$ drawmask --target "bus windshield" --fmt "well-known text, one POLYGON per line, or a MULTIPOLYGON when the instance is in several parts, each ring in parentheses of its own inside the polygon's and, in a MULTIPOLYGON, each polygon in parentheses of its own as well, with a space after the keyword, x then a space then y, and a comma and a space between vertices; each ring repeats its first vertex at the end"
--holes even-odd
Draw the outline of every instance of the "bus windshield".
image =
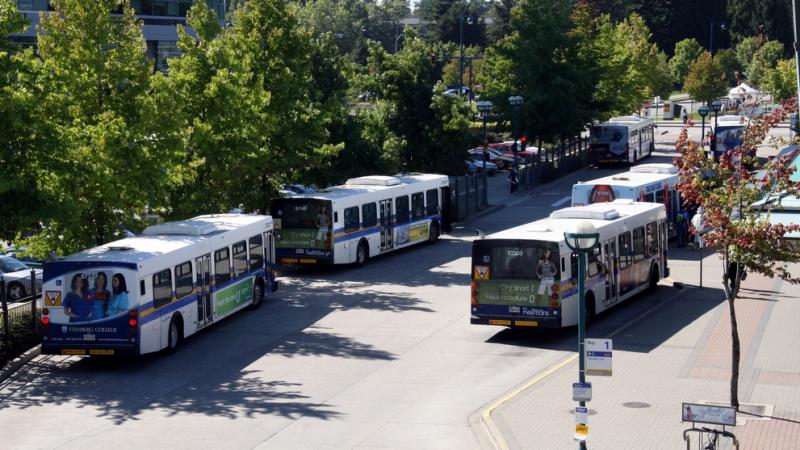
POLYGON ((744 130, 744 126, 739 126, 727 127, 719 126, 715 132, 717 145, 717 151, 722 151, 733 150, 742 144, 744 130))
POLYGON ((620 142, 624 137, 626 133, 626 129, 624 127, 614 126, 596 126, 591 129, 591 138, 598 142, 620 142))
POLYGON ((497 245, 492 245, 490 251, 490 269, 491 279, 539 279, 546 278, 555 279, 559 278, 558 255, 558 247, 556 243, 545 241, 519 241, 504 243, 497 245))
POLYGON ((326 200, 301 198, 287 198, 275 200, 272 204, 271 209, 271 214, 274 219, 280 220, 280 227, 284 229, 318 229, 323 225, 332 223, 330 202, 326 200))

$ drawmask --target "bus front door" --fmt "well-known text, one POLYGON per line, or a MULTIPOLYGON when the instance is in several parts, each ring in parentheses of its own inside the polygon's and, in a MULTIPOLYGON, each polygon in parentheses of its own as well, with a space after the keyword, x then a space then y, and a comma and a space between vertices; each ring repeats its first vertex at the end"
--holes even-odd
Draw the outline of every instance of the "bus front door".
POLYGON ((196 283, 197 295, 197 327, 199 328, 212 322, 213 320, 213 311, 210 285, 211 281, 210 268, 210 254, 196 259, 195 264, 197 284, 196 283))
POLYGON ((379 202, 380 216, 380 225, 381 229, 380 234, 381 251, 390 250, 393 246, 393 235, 392 200, 383 200, 379 202))
POLYGON ((611 304, 616 303, 618 295, 618 287, 616 261, 616 243, 613 239, 604 243, 604 250, 605 266, 607 271, 606 276, 606 300, 607 304, 611 304))

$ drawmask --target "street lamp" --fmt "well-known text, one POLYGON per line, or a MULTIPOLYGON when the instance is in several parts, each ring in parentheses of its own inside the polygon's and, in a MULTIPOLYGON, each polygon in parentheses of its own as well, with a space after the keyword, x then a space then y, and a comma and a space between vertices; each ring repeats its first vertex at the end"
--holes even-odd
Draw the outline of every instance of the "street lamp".
POLYGON ((513 139, 514 139, 513 151, 514 161, 513 166, 516 171, 518 165, 517 158, 517 153, 518 145, 517 141, 519 137, 518 124, 518 114, 520 107, 523 103, 524 100, 522 96, 517 95, 515 96, 510 96, 508 100, 512 110, 513 139))
POLYGON ((710 150, 713 156, 716 161, 716 130, 718 123, 718 114, 722 107, 722 102, 718 100, 712 103, 712 108, 714 112, 714 128, 712 132, 712 136, 710 139, 710 150))
POLYGON ((704 134, 705 119, 709 112, 709 108, 706 105, 702 106, 698 109, 698 113, 701 117, 701 139, 700 137, 701 148, 705 151, 704 145, 704 141, 705 133, 704 134))
POLYGON ((726 23, 722 22, 712 22, 714 21, 710 22, 710 44, 709 49, 711 54, 713 55, 714 53, 714 39, 715 25, 719 25, 721 31, 725 31, 726 29, 726 23))
MULTIPOLYGON (((586 254, 591 251, 598 244, 599 238, 599 234, 595 226, 590 221, 582 220, 573 223, 564 234, 567 246, 574 252, 576 252, 578 257, 578 272, 577 276, 578 280, 579 308, 578 335, 579 375, 579 383, 585 384, 585 376, 584 347, 586 318, 585 289, 586 254)), ((582 450, 586 449, 585 441, 581 441, 578 447, 582 450)), ((585 407, 585 400, 579 402, 580 407, 585 407)))
MULTIPOLYGON (((459 77, 460 81, 459 86, 459 95, 463 95, 463 67, 464 53, 463 36, 463 32, 464 12, 459 17, 459 44, 460 48, 459 65, 459 77)), ((471 15, 467 15, 467 24, 471 26, 474 22, 474 17, 471 15)))
POLYGON ((483 124, 483 140, 484 142, 482 155, 483 165, 483 184, 484 190, 483 194, 484 198, 484 204, 486 204, 488 183, 487 178, 486 162, 488 145, 487 132, 487 119, 493 109, 493 104, 489 101, 479 101, 477 104, 477 108, 482 118, 483 124))

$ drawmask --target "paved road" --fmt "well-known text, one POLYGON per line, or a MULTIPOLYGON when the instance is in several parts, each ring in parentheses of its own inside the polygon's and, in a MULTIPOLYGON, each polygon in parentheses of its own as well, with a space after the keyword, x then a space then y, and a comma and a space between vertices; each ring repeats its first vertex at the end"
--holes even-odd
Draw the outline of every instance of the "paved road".
MULTIPOLYGON (((467 421, 471 413, 574 350, 574 330, 518 335, 495 327, 469 326, 468 290, 469 254, 474 227, 489 233, 542 217, 564 201, 577 179, 592 179, 621 169, 588 169, 513 199, 508 205, 458 228, 437 244, 406 250, 371 261, 363 269, 343 268, 307 270, 285 274, 277 296, 257 311, 246 311, 189 339, 176 355, 150 355, 132 360, 80 359, 76 357, 39 357, 0 387, 0 418, 3 448, 376 448, 477 448, 479 444, 467 421)), ((609 327, 637 315, 636 308, 622 308, 607 321, 609 327)), ((495 195, 506 187, 504 176, 490 179, 495 195)), ((668 154, 647 162, 670 160, 668 154)))

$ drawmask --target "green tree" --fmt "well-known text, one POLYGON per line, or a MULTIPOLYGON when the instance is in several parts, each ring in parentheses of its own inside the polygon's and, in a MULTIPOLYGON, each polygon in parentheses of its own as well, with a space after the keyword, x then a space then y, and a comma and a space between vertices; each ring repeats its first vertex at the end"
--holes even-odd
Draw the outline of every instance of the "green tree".
POLYGON ((740 41, 750 36, 761 36, 765 39, 775 39, 789 47, 793 41, 791 2, 784 0, 727 0, 726 11, 730 29, 735 41, 740 41))
POLYGON ((745 37, 736 45, 735 49, 736 57, 740 66, 745 69, 749 66, 754 54, 758 51, 762 44, 762 40, 757 37, 753 36, 745 37))
POLYGON ((633 86, 638 87, 643 96, 643 100, 658 96, 667 97, 671 91, 671 78, 666 55, 658 49, 657 45, 652 42, 652 34, 642 17, 637 14, 633 14, 617 25, 617 45, 622 47, 624 52, 632 63, 629 67, 627 76, 631 79, 633 86))
POLYGON ((678 42, 675 46, 674 56, 670 59, 669 64, 673 82, 682 85, 689 71, 689 67, 693 64, 703 51, 701 45, 694 39, 685 39, 678 42))
POLYGON ((765 80, 768 73, 774 68, 778 61, 783 57, 784 51, 784 45, 777 41, 768 41, 763 43, 757 51, 751 55, 750 63, 745 70, 745 74, 749 82, 756 87, 760 87, 765 80))
POLYGON ((368 65, 357 81, 360 89, 375 93, 378 99, 374 104, 375 111, 368 116, 369 126, 363 131, 374 143, 378 137, 386 140, 382 145, 383 161, 388 162, 396 161, 400 169, 406 171, 441 172, 451 174, 463 173, 463 164, 469 121, 469 105, 462 97, 442 95, 444 88, 439 81, 441 74, 441 67, 433 47, 427 44, 411 29, 406 29, 404 35, 405 45, 397 54, 389 54, 376 43, 371 43, 368 65))
MULTIPOLYGON (((182 215, 202 211, 222 211, 241 204, 248 209, 268 210, 270 198, 279 184, 297 177, 309 167, 319 164, 339 147, 327 144, 328 135, 326 127, 330 122, 332 111, 338 112, 335 99, 320 95, 315 80, 314 63, 319 55, 318 42, 300 25, 297 6, 280 0, 250 0, 231 13, 229 27, 215 35, 210 33, 193 38, 181 29, 180 47, 187 52, 171 61, 169 82, 165 88, 180 97, 181 110, 177 112, 184 124, 182 133, 188 153, 186 165, 193 169, 173 196, 174 214, 182 215)), ((215 20, 203 2, 195 2, 189 17, 192 28, 214 28, 208 23, 215 20)), ((329 53, 333 37, 327 35, 325 45, 329 53)), ((317 75, 324 73, 329 67, 320 67, 317 75)))
POLYGON ((797 96, 796 71, 796 63, 794 58, 790 59, 782 59, 777 63, 775 68, 769 71, 765 80, 764 87, 772 96, 774 101, 783 101, 797 96))
POLYGON ((740 77, 742 72, 742 67, 739 62, 735 52, 733 49, 721 49, 713 56, 719 63, 725 73, 728 86, 733 86, 737 85, 737 77, 740 77))
POLYGON ((800 283, 800 277, 790 274, 787 264, 800 262, 800 249, 785 238, 785 234, 800 231, 800 225, 783 225, 770 223, 770 214, 780 212, 782 199, 800 196, 800 184, 791 181, 792 171, 786 169, 792 155, 775 159, 763 164, 754 156, 770 130, 787 117, 788 110, 781 110, 776 113, 759 117, 745 127, 742 145, 724 155, 717 161, 708 158, 702 146, 688 140, 688 130, 684 129, 676 146, 682 157, 676 160, 679 168, 678 188, 684 200, 701 206, 704 210, 701 230, 692 230, 696 235, 702 231, 707 246, 715 249, 721 260, 723 269, 721 279, 727 301, 731 327, 731 358, 730 401, 732 407, 739 408, 739 383, 740 347, 736 307, 744 272, 748 271, 795 284, 800 283))
POLYGON ((512 11, 512 33, 486 51, 481 78, 485 95, 495 101, 505 117, 510 117, 506 98, 510 95, 522 95, 525 99, 521 110, 522 130, 527 130, 529 136, 550 140, 575 133, 596 115, 592 93, 596 80, 595 73, 587 61, 582 61, 583 53, 579 51, 577 39, 568 34, 573 27, 571 3, 557 0, 521 0, 512 11))
POLYGON ((704 52, 691 67, 685 82, 685 89, 694 99, 708 103, 721 96, 727 93, 728 87, 724 71, 718 61, 708 52, 704 52))
POLYGON ((8 41, 9 34, 23 31, 28 24, 17 10, 15 0, 0 0, 0 203, 3 213, 3 219, 0 223, 0 239, 13 240, 20 233, 35 227, 41 217, 42 211, 47 209, 47 199, 36 187, 38 171, 36 170, 40 152, 49 147, 42 142, 49 134, 43 124, 38 124, 38 87, 35 80, 37 75, 33 54, 29 51, 22 52, 8 41))
POLYGON ((482 18, 487 7, 485 2, 478 0, 420 0, 418 7, 421 17, 431 22, 429 42, 444 42, 459 43, 463 24, 463 39, 464 45, 478 45, 482 46, 485 42, 486 25, 482 18))
POLYGON ((173 181, 180 146, 158 112, 162 97, 150 95, 152 64, 147 58, 141 25, 128 1, 102 0, 87 2, 80 0, 52 0, 54 12, 41 17, 38 45, 38 83, 41 89, 40 124, 45 123, 51 136, 50 149, 39 161, 38 190, 56 204, 42 220, 47 226, 29 241, 36 253, 44 253, 44 249, 65 252, 105 242, 115 237, 123 226, 131 227, 149 209, 162 205, 173 181))
POLYGON ((491 2, 487 15, 491 20, 491 24, 487 24, 486 34, 488 43, 495 43, 511 33, 511 23, 512 10, 518 0, 499 0, 491 2))

